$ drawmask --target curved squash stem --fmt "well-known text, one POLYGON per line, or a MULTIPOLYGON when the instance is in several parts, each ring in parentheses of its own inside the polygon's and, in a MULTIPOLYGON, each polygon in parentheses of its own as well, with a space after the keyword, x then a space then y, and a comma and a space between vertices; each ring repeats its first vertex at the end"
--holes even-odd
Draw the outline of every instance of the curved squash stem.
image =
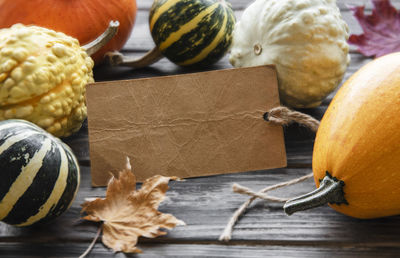
POLYGON ((154 47, 153 49, 148 52, 143 56, 139 58, 134 58, 125 56, 121 53, 116 51, 106 53, 105 55, 109 62, 112 66, 126 66, 134 68, 142 68, 150 65, 153 64, 164 57, 157 47, 154 47))
POLYGON ((102 225, 100 225, 95 236, 95 238, 94 238, 89 246, 82 255, 79 256, 79 258, 83 258, 87 256, 90 253, 98 239, 100 235, 102 229, 102 225))
POLYGON ((109 24, 108 28, 97 38, 91 42, 81 47, 86 51, 86 52, 89 56, 93 55, 95 53, 108 43, 114 36, 117 32, 118 31, 119 23, 118 21, 111 21, 109 24))
POLYGON ((321 182, 319 188, 311 192, 301 196, 292 199, 287 201, 283 207, 285 212, 289 215, 293 214, 294 212, 306 210, 317 207, 321 206, 328 203, 333 204, 349 204, 344 197, 344 193, 343 189, 344 185, 344 182, 336 178, 331 176, 327 171, 326 175, 321 182))

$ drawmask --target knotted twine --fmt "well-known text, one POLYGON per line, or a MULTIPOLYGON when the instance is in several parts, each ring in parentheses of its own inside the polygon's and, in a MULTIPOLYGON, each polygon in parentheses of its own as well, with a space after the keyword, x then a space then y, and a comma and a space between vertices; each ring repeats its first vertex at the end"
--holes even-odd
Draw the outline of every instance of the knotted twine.
MULTIPOLYGON (((291 185, 301 182, 312 177, 313 177, 313 172, 304 176, 270 186, 267 187, 257 192, 255 192, 248 188, 242 186, 236 183, 233 184, 232 188, 235 193, 243 194, 251 196, 248 200, 241 205, 233 214, 223 232, 219 238, 220 241, 230 241, 233 229, 233 228, 240 217, 254 200, 258 198, 273 202, 285 202, 291 198, 281 198, 265 194, 269 191, 291 185)), ((266 120, 276 124, 285 126, 295 122, 308 128, 315 132, 316 132, 319 126, 320 122, 309 115, 296 111, 291 110, 286 107, 280 106, 272 109, 265 113, 264 118, 266 120)))

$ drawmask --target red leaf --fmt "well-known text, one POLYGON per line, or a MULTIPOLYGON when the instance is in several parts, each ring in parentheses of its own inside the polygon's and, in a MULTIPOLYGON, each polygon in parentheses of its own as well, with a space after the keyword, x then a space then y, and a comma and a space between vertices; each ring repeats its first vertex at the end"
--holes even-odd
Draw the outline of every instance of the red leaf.
POLYGON ((394 52, 400 51, 400 13, 391 4, 389 0, 372 0, 374 7, 370 15, 364 15, 364 6, 352 7, 353 14, 358 21, 364 33, 360 35, 351 35, 348 42, 358 46, 358 51, 366 56, 372 56, 379 57, 394 52))

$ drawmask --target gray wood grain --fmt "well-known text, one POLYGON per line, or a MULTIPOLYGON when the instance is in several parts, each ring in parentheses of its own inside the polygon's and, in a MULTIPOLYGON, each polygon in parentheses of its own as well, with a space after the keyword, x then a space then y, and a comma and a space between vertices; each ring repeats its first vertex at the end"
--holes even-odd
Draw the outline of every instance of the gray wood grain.
MULTIPOLYGON (((348 10, 350 6, 365 6, 366 11, 367 10, 371 10, 372 8, 372 4, 371 0, 338 0, 336 1, 338 6, 341 10, 348 10)), ((231 3, 233 9, 238 10, 246 8, 249 4, 253 2, 252 0, 227 0, 227 2, 231 3)), ((153 2, 152 0, 140 0, 142 1, 137 1, 138 9, 141 10, 149 10, 153 2)), ((399 7, 400 5, 400 1, 398 0, 391 0, 394 6, 399 7)))
MULTIPOLYGON (((361 243, 365 245, 379 244, 400 246, 400 216, 371 220, 361 220, 350 218, 336 212, 327 206, 287 216, 283 213, 282 204, 257 201, 236 226, 231 243, 243 243, 283 245, 342 245, 356 245, 361 243)), ((170 231, 167 236, 149 240, 143 238, 143 242, 166 244, 177 243, 219 243, 217 240, 233 211, 248 198, 231 192, 232 183, 237 182, 255 190, 309 173, 312 169, 304 168, 285 168, 265 171, 259 171, 189 179, 182 182, 171 182, 167 197, 160 207, 161 212, 174 214, 178 218, 186 222, 187 226, 178 227, 170 231)), ((104 188, 91 188, 89 167, 82 167, 82 181, 78 195, 71 208, 57 220, 47 225, 30 228, 17 228, 0 223, 0 242, 49 243, 82 242, 89 242, 94 237, 98 224, 80 221, 80 204, 88 197, 104 196, 104 188)), ((275 196, 292 197, 307 192, 315 188, 313 180, 309 180, 300 184, 272 192, 275 196)))
MULTIPOLYGON (((139 246, 143 252, 142 254, 126 254, 118 253, 114 254, 108 249, 98 242, 87 258, 104 258, 113 257, 118 258, 129 257, 152 258, 167 257, 171 258, 180 257, 188 258, 195 257, 205 258, 210 257, 214 258, 219 257, 239 258, 272 257, 306 257, 308 258, 321 257, 322 253, 327 255, 323 257, 353 258, 356 257, 366 257, 370 258, 383 257, 397 257, 400 252, 400 248, 391 246, 367 246, 363 245, 351 246, 317 246, 313 245, 297 246, 273 245, 265 244, 261 245, 257 244, 253 245, 242 244, 228 245, 204 244, 171 244, 167 245, 163 244, 140 244, 139 246)), ((68 243, 62 244, 40 244, 18 243, 0 243, 0 250, 5 254, 1 254, 1 258, 6 258, 17 257, 21 258, 28 257, 52 257, 56 258, 63 257, 77 257, 85 251, 87 244, 76 244, 72 245, 68 243)))

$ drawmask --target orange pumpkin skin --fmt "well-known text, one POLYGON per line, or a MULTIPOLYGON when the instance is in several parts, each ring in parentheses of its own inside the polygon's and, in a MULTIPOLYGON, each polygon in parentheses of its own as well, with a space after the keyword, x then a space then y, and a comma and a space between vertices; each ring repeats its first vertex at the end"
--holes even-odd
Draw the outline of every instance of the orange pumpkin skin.
POLYGON ((345 183, 343 189, 345 198, 349 204, 329 204, 333 209, 350 216, 360 218, 373 218, 400 214, 400 53, 394 53, 371 61, 354 74, 350 79, 345 82, 330 104, 322 120, 315 140, 313 156, 313 168, 315 183, 319 187, 319 180, 323 178, 327 171, 333 176, 345 183))
POLYGON ((111 20, 118 20, 120 24, 118 32, 114 38, 109 43, 96 53, 92 57, 96 63, 100 62, 107 51, 120 50, 129 38, 134 24, 137 10, 136 0, 38 0, 0 0, 0 28, 7 28, 14 24, 19 23, 27 25, 36 25, 62 32, 78 39, 81 45, 91 42, 104 32, 108 26, 111 20))

